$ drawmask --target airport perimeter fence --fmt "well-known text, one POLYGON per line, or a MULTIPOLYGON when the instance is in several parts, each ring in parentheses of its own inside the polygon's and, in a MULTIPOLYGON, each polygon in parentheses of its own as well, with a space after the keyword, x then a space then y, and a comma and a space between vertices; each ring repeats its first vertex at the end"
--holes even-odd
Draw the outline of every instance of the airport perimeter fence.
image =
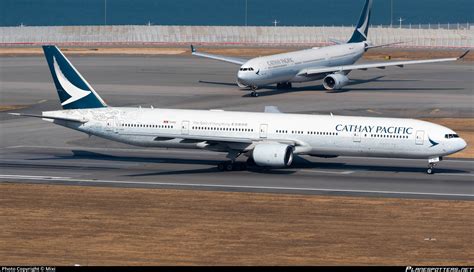
MULTIPOLYGON (((354 29, 353 27, 324 26, 320 27, 290 27, 286 26, 268 27, 251 26, 247 27, 239 26, 166 26, 144 25, 125 25, 121 26, 36 26, 0 27, 0 46, 38 45, 52 43, 65 46, 72 45, 98 46, 105 45, 129 46, 138 45, 186 46, 190 44, 215 46, 222 45, 245 46, 319 46, 329 44, 331 39, 346 41, 351 35, 354 29)), ((369 31, 369 39, 372 44, 384 44, 400 42, 405 42, 395 47, 414 48, 474 48, 474 25, 464 24, 452 24, 448 29, 439 25, 407 26, 399 27, 373 26, 369 31)))

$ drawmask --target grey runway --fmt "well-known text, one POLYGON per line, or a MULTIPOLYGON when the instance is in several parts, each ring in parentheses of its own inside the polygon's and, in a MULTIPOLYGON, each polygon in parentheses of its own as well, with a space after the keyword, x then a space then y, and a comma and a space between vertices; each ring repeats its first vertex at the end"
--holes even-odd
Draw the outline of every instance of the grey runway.
MULTIPOLYGON (((360 195, 415 198, 474 199, 474 164, 472 160, 445 160, 437 166, 437 175, 425 175, 427 161, 365 158, 341 158, 329 159, 301 157, 292 168, 266 171, 256 169, 234 172, 218 172, 215 165, 226 158, 223 154, 192 150, 141 149, 95 138, 36 119, 18 118, 0 112, 0 182, 60 183, 77 185, 241 191, 339 195, 360 195)), ((354 84, 339 92, 326 92, 318 81, 298 86, 293 91, 262 89, 260 97, 254 99, 235 85, 236 66, 184 56, 140 57, 85 57, 73 56, 71 60, 92 85, 110 105, 202 109, 262 111, 265 105, 275 105, 285 112, 402 117, 473 117, 472 104, 474 79, 472 64, 467 62, 411 66, 403 69, 395 68, 382 71, 357 71, 350 74, 354 84)), ((3 57, 0 90, 2 105, 30 105, 18 111, 32 113, 61 108, 47 66, 42 57, 3 57)))
POLYGON ((472 161, 454 160, 445 161, 434 176, 424 174, 424 163, 417 160, 408 160, 352 158, 325 159, 299 158, 292 168, 277 170, 263 170, 252 167, 245 171, 224 172, 218 171, 215 165, 226 158, 221 154, 191 150, 140 150, 101 148, 65 148, 30 146, 15 146, 1 149, 2 158, 0 162, 0 182, 54 183, 58 184, 123 187, 194 189, 283 193, 380 196, 389 197, 460 199, 474 200, 472 181, 474 177, 474 165, 472 161))

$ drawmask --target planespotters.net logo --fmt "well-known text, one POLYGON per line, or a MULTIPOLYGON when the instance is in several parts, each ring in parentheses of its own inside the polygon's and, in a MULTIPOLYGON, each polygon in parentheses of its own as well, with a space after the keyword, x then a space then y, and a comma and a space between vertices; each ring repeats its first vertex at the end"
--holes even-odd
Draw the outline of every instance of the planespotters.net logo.
POLYGON ((405 272, 474 272, 474 268, 472 267, 417 267, 407 266, 405 270, 405 272))

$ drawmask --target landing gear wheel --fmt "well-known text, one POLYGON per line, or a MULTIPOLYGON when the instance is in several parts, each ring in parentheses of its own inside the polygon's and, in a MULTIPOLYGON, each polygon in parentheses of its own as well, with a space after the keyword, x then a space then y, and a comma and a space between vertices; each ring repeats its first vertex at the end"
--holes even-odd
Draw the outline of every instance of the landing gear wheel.
POLYGON ((234 166, 233 163, 226 163, 225 168, 226 171, 232 171, 234 170, 234 166))
POLYGON ((434 163, 430 163, 428 166, 428 168, 426 172, 431 175, 432 174, 434 174, 435 170, 434 172, 434 167, 437 165, 434 163))
POLYGON ((219 163, 217 166, 218 170, 223 171, 225 169, 224 164, 225 163, 219 163))
POLYGON ((252 97, 258 97, 259 96, 258 92, 254 91, 252 91, 251 94, 252 97))

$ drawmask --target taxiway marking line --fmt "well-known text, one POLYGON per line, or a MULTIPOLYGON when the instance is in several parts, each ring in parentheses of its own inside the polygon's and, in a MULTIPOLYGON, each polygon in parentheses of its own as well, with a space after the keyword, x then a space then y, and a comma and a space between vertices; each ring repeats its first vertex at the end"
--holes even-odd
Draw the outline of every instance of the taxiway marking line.
POLYGON ((77 179, 69 177, 36 176, 10 175, 0 175, 0 179, 36 180, 45 181, 62 181, 71 182, 112 184, 145 185, 153 185, 173 187, 186 187, 209 188, 236 189, 261 189, 266 190, 289 191, 301 191, 324 192, 356 193, 391 195, 409 195, 432 196, 470 197, 474 197, 474 194, 459 194, 439 193, 417 192, 389 191, 365 190, 335 189, 324 188, 290 187, 268 186, 235 185, 215 184, 186 183, 152 182, 128 181, 100 180, 88 179, 77 179))

